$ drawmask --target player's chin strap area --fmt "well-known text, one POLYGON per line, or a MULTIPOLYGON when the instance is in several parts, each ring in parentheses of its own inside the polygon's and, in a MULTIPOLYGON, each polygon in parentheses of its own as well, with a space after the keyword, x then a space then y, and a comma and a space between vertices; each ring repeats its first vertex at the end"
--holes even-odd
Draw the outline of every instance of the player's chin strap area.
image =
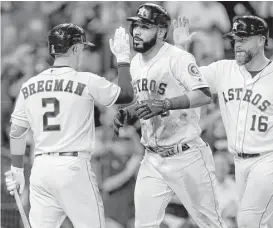
POLYGON ((191 147, 186 143, 184 144, 176 144, 170 147, 145 147, 147 150, 153 153, 157 153, 158 154, 162 157, 168 157, 172 156, 176 154, 179 154, 189 149, 191 147))

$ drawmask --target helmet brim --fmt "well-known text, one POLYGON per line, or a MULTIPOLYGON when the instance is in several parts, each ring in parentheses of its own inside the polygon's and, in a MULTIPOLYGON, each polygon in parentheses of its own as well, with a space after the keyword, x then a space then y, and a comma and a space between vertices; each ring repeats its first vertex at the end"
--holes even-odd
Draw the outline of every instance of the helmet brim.
POLYGON ((127 18, 127 21, 139 21, 141 18, 137 16, 133 16, 135 17, 131 17, 127 18))
POLYGON ((230 32, 223 35, 223 38, 234 39, 234 36, 245 37, 249 37, 254 35, 250 34, 249 34, 243 31, 239 31, 235 32, 230 32))
POLYGON ((83 42, 83 44, 89 46, 94 47, 96 45, 92 43, 87 41, 88 42, 83 42))
POLYGON ((133 21, 138 22, 139 22, 147 24, 153 25, 153 24, 149 19, 137 16, 133 16, 135 17, 131 17, 127 18, 127 21, 135 22, 133 21))

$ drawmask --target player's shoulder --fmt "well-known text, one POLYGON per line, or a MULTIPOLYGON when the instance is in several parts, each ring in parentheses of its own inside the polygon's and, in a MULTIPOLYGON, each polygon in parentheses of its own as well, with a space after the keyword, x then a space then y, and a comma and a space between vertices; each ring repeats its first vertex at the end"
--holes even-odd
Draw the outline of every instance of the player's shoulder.
POLYGON ((40 80, 41 77, 40 74, 37 74, 33 76, 32 77, 25 81, 24 82, 22 85, 22 87, 24 87, 36 82, 40 80))
POLYGON ((70 75, 72 75, 76 72, 73 68, 67 67, 53 68, 55 67, 50 67, 46 69, 45 69, 39 73, 35 75, 26 81, 25 84, 29 84, 34 83, 41 80, 51 80, 52 78, 52 76, 60 76, 65 74, 70 73, 70 75))
POLYGON ((224 59, 223 60, 219 60, 208 65, 208 67, 211 67, 216 69, 217 70, 226 70, 224 71, 229 70, 239 68, 239 66, 236 61, 237 60, 224 59))
MULTIPOLYGON (((55 80, 64 79, 68 80, 73 81, 84 83, 95 82, 92 84, 97 84, 95 83, 99 81, 104 79, 100 76, 96 74, 89 72, 81 71, 77 71, 71 68, 71 71, 66 73, 70 73, 63 76, 60 74, 59 76, 61 77, 53 77, 50 71, 53 68, 49 68, 34 76, 29 79, 23 83, 23 86, 27 86, 30 84, 35 83, 39 81, 55 80)), ((55 74, 55 76, 57 75, 59 74, 55 74)))
POLYGON ((95 80, 99 78, 100 78, 100 76, 96 74, 90 72, 80 71, 76 71, 76 76, 80 78, 91 78, 95 80))
POLYGON ((185 50, 181 49, 174 45, 167 43, 166 42, 167 48, 168 46, 167 50, 169 54, 180 56, 181 55, 186 55, 191 54, 185 50))
POLYGON ((169 57, 169 58, 177 60, 180 59, 186 59, 195 60, 195 58, 192 54, 185 50, 179 48, 171 44, 167 43, 168 49, 167 47, 167 52, 165 56, 165 57, 169 57))
POLYGON ((232 59, 234 60, 228 59, 222 59, 224 60, 219 60, 216 62, 218 65, 229 66, 239 66, 236 61, 237 60, 232 59))
POLYGON ((105 78, 94 73, 89 72, 77 71, 76 74, 77 74, 76 76, 76 80, 77 80, 88 83, 91 85, 97 86, 102 81, 106 80, 105 78))

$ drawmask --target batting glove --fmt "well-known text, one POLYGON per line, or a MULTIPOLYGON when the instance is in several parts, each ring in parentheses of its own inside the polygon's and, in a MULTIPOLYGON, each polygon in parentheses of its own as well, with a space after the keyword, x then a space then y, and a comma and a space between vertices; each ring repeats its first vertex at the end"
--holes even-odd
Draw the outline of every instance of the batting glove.
POLYGON ((123 125, 125 122, 126 117, 128 116, 128 112, 126 110, 122 109, 118 111, 118 112, 114 118, 113 126, 114 136, 117 137, 119 136, 119 128, 123 127, 123 125))
POLYGON ((109 40, 110 48, 112 52, 116 57, 117 59, 117 63, 123 62, 130 63, 130 52, 129 35, 122 26, 115 30, 115 33, 113 41, 112 39, 109 40))
POLYGON ((172 104, 171 100, 167 99, 161 100, 154 100, 156 99, 150 100, 143 100, 141 104, 140 103, 136 109, 137 116, 140 118, 142 118, 145 120, 149 119, 152 117, 163 114, 164 113, 172 108, 172 104))
POLYGON ((25 186, 24 168, 16 168, 18 167, 11 166, 11 170, 7 171, 5 174, 6 178, 5 179, 7 189, 10 193, 10 195, 14 195, 14 191, 19 185, 19 194, 22 194, 25 186))
POLYGON ((137 106, 138 108, 138 103, 134 103, 134 104, 122 109, 120 109, 114 118, 113 128, 114 134, 114 136, 118 137, 119 135, 119 128, 123 127, 124 123, 129 120, 138 117, 136 111, 137 106))

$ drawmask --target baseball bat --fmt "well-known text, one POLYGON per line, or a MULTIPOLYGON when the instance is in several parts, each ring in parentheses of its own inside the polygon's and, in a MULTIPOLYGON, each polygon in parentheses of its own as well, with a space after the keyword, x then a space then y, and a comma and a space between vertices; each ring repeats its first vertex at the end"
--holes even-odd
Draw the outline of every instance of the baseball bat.
POLYGON ((23 224, 24 228, 31 228, 26 215, 22 204, 21 201, 21 200, 17 191, 17 189, 14 190, 14 195, 17 207, 18 207, 19 211, 23 224))

